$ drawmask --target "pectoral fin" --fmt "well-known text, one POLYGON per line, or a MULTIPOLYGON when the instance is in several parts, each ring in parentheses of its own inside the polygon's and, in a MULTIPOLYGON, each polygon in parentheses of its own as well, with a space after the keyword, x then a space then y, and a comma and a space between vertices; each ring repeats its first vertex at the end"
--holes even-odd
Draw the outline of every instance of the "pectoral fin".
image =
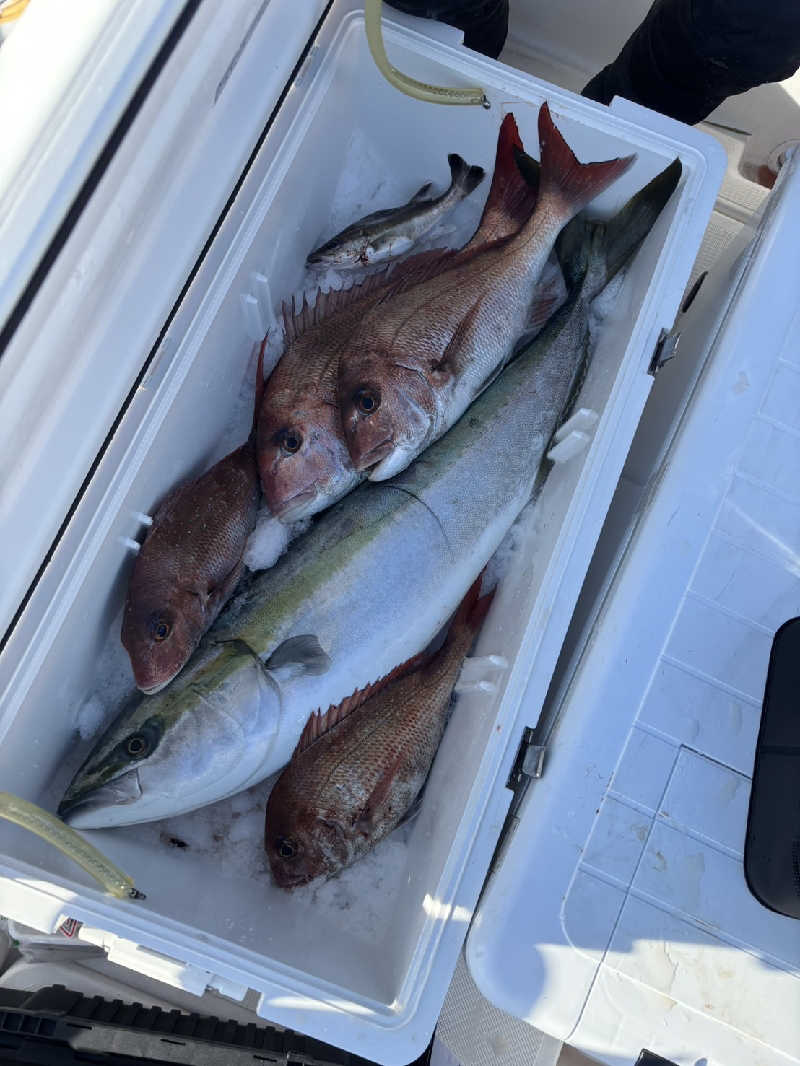
POLYGON ((475 331, 482 302, 482 295, 474 303, 460 322, 453 333, 442 355, 432 367, 432 371, 439 372, 457 374, 461 369, 464 362, 469 360, 473 353, 473 347, 470 341, 475 331))
POLYGON ((412 238, 398 234, 381 237, 372 242, 366 251, 366 258, 369 263, 377 263, 393 257, 403 255, 413 247, 414 243, 412 238))
POLYGON ((265 664, 266 668, 275 675, 283 679, 301 676, 305 674, 316 675, 324 673, 330 668, 331 662, 330 658, 320 645, 316 635, 305 634, 289 638, 276 648, 265 664))

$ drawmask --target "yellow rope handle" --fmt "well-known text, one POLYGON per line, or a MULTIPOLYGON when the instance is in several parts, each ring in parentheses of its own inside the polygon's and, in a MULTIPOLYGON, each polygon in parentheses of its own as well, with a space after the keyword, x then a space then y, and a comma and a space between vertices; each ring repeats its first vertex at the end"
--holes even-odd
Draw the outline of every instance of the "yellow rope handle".
POLYGON ((132 880, 92 845, 57 817, 40 807, 8 792, 0 791, 0 816, 32 832, 51 844, 79 865, 100 883, 106 892, 119 899, 143 899, 143 894, 137 891, 132 880))
POLYGON ((450 105, 458 105, 489 106, 485 93, 481 87, 452 88, 435 86, 412 78, 402 73, 389 62, 382 37, 381 22, 382 0, 365 0, 365 25, 367 39, 372 56, 378 68, 386 79, 396 88, 407 95, 426 102, 450 105))
POLYGON ((28 4, 30 0, 7 0, 7 2, 0 5, 0 24, 14 21, 21 16, 28 4))

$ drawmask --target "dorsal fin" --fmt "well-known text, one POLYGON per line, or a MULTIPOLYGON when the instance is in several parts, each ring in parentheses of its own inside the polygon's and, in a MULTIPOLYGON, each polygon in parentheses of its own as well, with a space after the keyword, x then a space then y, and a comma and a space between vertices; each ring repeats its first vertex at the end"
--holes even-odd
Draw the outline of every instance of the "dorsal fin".
POLYGON ((369 700, 383 690, 391 683, 411 674, 426 664, 431 656, 424 650, 398 666, 382 678, 356 691, 336 705, 332 705, 324 712, 317 710, 311 714, 304 728, 292 757, 294 759, 320 738, 369 700))
POLYGON ((286 345, 290 344, 310 329, 320 325, 332 316, 353 306, 367 295, 377 294, 380 300, 401 292, 440 273, 448 265, 450 260, 462 254, 460 251, 441 248, 419 253, 400 263, 394 264, 368 276, 362 281, 344 289, 318 290, 314 305, 309 305, 306 294, 298 311, 295 295, 291 299, 291 303, 284 301, 282 308, 286 345))
POLYGON ((255 393, 254 410, 249 441, 255 442, 261 402, 266 384, 263 371, 264 363, 264 356, 269 337, 269 331, 267 331, 260 345, 258 353, 256 370, 255 393))
POLYGON ((298 311, 295 297, 293 295, 290 303, 283 301, 282 312, 286 345, 290 344, 309 330, 320 325, 333 315, 352 306, 369 294, 381 288, 386 282, 386 269, 367 277, 361 282, 340 290, 333 289, 327 290, 318 289, 313 307, 308 302, 308 297, 304 293, 302 305, 298 311))
POLYGON ((433 187, 433 182, 427 182, 409 199, 409 204, 424 202, 429 196, 433 187))
POLYGON ((399 264, 391 271, 378 297, 381 302, 395 296, 441 273, 451 265, 461 254, 460 250, 444 249, 440 248, 420 253, 399 264))

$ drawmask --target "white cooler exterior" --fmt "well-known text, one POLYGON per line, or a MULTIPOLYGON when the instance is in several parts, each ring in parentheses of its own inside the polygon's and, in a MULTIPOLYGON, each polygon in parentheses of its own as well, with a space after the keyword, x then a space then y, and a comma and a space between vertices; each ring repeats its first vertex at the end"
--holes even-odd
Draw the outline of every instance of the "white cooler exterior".
MULTIPOLYGON (((154 349, 221 214, 326 5, 324 0, 179 4, 165 0, 144 0, 122 5, 99 0, 90 17, 72 12, 74 54, 66 53, 58 67, 64 88, 61 98, 39 100, 32 147, 19 130, 19 158, 11 151, 0 168, 2 273, 0 323, 24 294, 32 274, 93 169, 97 156, 177 19, 181 31, 170 54, 144 84, 148 91, 17 326, 0 355, 0 640, 5 634, 68 515, 131 390, 142 385, 143 368, 155 362, 154 349)), ((68 6, 59 0, 33 4, 2 51, 21 52, 18 63, 0 61, 0 89, 11 99, 28 98, 27 82, 44 58, 35 33, 58 33, 58 21, 68 6)))
MULTIPOLYGON (((542 779, 532 785, 518 827, 490 881, 468 940, 467 957, 477 985, 497 1006, 615 1066, 629 1066, 644 1047, 684 1066, 781 1066, 800 1061, 800 923, 767 910, 747 890, 742 865, 750 782, 772 634, 800 607, 800 362, 798 341, 800 276, 800 156, 784 169, 749 243, 741 238, 714 268, 678 327, 682 333, 679 357, 703 368, 670 452, 641 477, 635 442, 629 461, 631 481, 645 484, 638 525, 560 708, 542 779)), ((653 416, 658 423, 658 386, 652 393, 653 416)), ((639 429, 647 430, 650 403, 639 429)))

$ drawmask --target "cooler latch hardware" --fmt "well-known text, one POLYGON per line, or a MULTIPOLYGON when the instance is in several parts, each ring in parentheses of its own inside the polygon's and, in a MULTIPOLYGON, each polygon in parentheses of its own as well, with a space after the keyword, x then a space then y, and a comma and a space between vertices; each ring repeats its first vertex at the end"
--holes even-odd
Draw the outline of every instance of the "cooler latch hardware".
POLYGON ((514 792, 500 839, 499 845, 512 833, 518 822, 518 812, 532 780, 542 777, 545 754, 545 746, 535 742, 535 731, 530 727, 524 727, 518 752, 506 786, 514 792))
POLYGON ((546 749, 544 745, 537 743, 535 729, 525 726, 515 761, 506 784, 507 788, 514 792, 506 817, 490 866, 490 870, 496 866, 508 841, 519 823, 519 811, 523 800, 532 781, 542 776, 546 749))
POLYGON ((674 357, 677 351, 681 335, 680 331, 674 328, 668 330, 662 329, 657 340, 652 358, 648 367, 648 373, 653 376, 670 360, 674 357))
MULTIPOLYGON (((507 786, 515 792, 515 799, 520 792, 524 792, 532 779, 541 777, 543 772, 545 747, 534 742, 535 731, 530 727, 525 727, 516 759, 508 780, 507 786)), ((512 810, 514 805, 512 800, 512 810)))

